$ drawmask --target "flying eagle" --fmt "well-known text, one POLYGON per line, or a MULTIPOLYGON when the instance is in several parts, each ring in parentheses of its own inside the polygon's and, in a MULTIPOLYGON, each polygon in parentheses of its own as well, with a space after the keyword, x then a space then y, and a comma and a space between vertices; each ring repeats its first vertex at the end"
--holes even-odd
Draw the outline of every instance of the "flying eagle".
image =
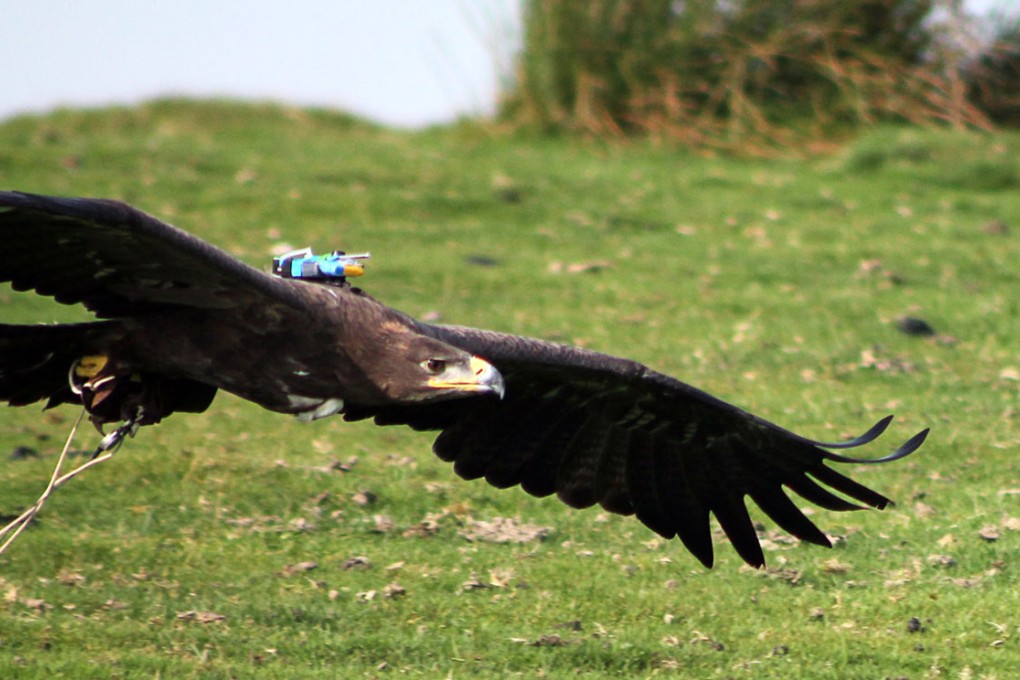
POLYGON ((928 433, 924 429, 884 459, 860 460, 827 451, 867 445, 887 428, 891 415, 849 442, 823 443, 794 434, 691 386, 635 362, 579 348, 486 330, 423 323, 384 305, 342 279, 310 281, 265 274, 208 243, 118 201, 0 192, 0 282, 89 309, 99 320, 78 324, 0 325, 0 400, 13 405, 83 403, 96 426, 123 421, 149 425, 176 411, 202 412, 221 388, 274 411, 312 420, 330 415, 440 432, 432 449, 464 479, 483 478, 500 489, 517 485, 536 497, 554 494, 573 508, 601 505, 607 511, 635 517, 665 538, 677 537, 708 568, 714 563, 709 514, 713 514, 739 554, 749 565, 763 566, 764 557, 744 500, 746 495, 783 529, 806 542, 829 546, 829 539, 794 505, 784 488, 828 510, 884 508, 890 500, 828 467, 826 463, 887 462, 917 450, 928 433))

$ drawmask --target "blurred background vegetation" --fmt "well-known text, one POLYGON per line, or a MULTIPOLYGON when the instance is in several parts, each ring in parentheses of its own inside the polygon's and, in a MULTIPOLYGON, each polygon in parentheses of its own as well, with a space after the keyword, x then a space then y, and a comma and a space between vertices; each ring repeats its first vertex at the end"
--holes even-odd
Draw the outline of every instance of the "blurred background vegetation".
POLYGON ((502 104, 503 119, 544 131, 580 131, 597 135, 645 134, 695 145, 765 152, 840 138, 869 123, 889 122, 985 129, 998 125, 1020 126, 1020 14, 1001 12, 981 21, 966 14, 958 0, 595 0, 583 3, 572 0, 524 0, 523 47, 511 87, 502 104))

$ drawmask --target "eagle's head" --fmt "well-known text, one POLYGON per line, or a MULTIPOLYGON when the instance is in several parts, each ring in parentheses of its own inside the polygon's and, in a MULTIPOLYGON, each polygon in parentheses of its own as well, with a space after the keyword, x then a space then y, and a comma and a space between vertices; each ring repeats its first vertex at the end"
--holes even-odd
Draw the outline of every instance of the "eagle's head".
POLYGON ((375 354, 373 365, 362 368, 388 398, 398 402, 418 402, 448 399, 467 396, 494 395, 502 398, 505 388, 503 376, 493 365, 483 359, 438 340, 413 333, 399 333, 387 337, 387 352, 375 354))
POLYGON ((419 362, 419 365, 429 376, 425 384, 438 395, 445 392, 452 396, 461 393, 481 393, 494 394, 503 397, 505 386, 503 377, 493 365, 481 358, 458 350, 455 354, 444 354, 440 356, 432 356, 419 362))

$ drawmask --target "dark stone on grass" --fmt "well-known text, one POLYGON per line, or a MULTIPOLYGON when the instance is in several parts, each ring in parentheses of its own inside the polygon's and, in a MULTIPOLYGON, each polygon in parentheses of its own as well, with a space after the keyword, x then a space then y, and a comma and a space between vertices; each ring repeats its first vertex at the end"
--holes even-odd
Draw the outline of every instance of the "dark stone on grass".
POLYGON ((502 202, 510 204, 518 204, 522 202, 524 197, 522 191, 518 189, 510 187, 495 190, 496 197, 502 202))
POLYGON ((39 458, 39 452, 34 448, 26 446, 18 446, 12 450, 8 457, 12 460, 23 460, 31 458, 39 458))
POLYGON ((484 267, 495 267, 500 265, 500 261, 493 257, 481 254, 469 254, 464 259, 465 263, 470 265, 484 267))
POLYGON ((925 320, 913 317, 902 317, 895 323, 898 330, 907 335, 927 337, 934 336, 936 333, 935 329, 925 320))

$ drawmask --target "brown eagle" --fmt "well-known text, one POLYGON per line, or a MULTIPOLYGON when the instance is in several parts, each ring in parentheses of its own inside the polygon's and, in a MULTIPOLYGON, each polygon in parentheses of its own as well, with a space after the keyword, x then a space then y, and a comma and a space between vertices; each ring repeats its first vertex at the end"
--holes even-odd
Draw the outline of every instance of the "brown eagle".
POLYGON ((707 567, 714 561, 709 516, 714 515, 742 559, 759 567, 765 560, 744 500, 746 495, 780 526, 802 540, 828 547, 828 539, 787 496, 786 489, 828 510, 884 508, 890 500, 828 467, 825 462, 886 462, 906 456, 922 445, 926 429, 883 458, 867 461, 827 452, 869 444, 887 428, 891 415, 852 441, 825 444, 794 434, 691 386, 632 361, 574 347, 484 330, 425 324, 384 305, 344 281, 313 282, 270 275, 245 264, 220 249, 125 204, 109 200, 51 197, 0 191, 0 281, 91 310, 100 319, 86 324, 0 325, 0 400, 13 405, 83 403, 96 426, 123 421, 149 425, 176 411, 201 412, 208 407, 220 388, 272 410, 310 419, 341 413, 346 420, 374 419, 376 423, 440 431, 433 450, 466 480, 482 477, 498 488, 518 485, 535 496, 555 495, 575 509, 600 504, 606 511, 635 516, 662 537, 677 537, 707 567))

